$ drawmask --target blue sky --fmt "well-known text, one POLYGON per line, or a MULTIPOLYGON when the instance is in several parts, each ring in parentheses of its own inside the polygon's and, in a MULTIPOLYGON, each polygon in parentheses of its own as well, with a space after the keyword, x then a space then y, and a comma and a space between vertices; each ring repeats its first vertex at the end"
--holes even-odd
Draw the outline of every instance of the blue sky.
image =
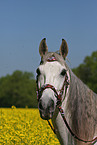
POLYGON ((0 77, 8 74, 12 74, 15 70, 19 70, 31 72, 35 74, 35 70, 39 64, 40 56, 38 50, 40 41, 45 37, 47 38, 47 43, 49 51, 54 51, 59 50, 61 43, 62 37, 67 41, 69 49, 68 59, 69 59, 71 63, 70 67, 72 68, 76 67, 81 63, 82 63, 86 55, 91 55, 92 52, 97 50, 97 0, 80 0, 82 1, 74 0, 0 0, 0 77))

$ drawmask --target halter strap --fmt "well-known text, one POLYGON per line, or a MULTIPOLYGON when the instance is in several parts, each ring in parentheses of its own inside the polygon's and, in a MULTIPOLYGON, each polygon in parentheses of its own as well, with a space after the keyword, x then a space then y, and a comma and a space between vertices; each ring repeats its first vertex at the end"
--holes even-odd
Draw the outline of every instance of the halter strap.
POLYGON ((49 62, 56 61, 58 60, 54 57, 56 56, 51 56, 53 57, 50 57, 46 60, 49 62))

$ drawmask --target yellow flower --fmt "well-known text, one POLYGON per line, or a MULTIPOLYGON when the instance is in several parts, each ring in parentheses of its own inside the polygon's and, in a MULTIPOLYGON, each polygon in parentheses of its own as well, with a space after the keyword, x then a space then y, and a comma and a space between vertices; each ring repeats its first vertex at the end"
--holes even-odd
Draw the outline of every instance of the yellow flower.
POLYGON ((16 108, 14 105, 10 107, 13 109, 17 109, 16 108))
POLYGON ((54 134, 53 132, 48 125, 47 121, 42 120, 40 117, 38 109, 30 109, 26 108, 22 109, 19 109, 14 106, 12 106, 11 109, 7 109, 1 108, 0 111, 0 145, 35 145, 51 145, 60 145, 59 141, 58 140, 54 134))

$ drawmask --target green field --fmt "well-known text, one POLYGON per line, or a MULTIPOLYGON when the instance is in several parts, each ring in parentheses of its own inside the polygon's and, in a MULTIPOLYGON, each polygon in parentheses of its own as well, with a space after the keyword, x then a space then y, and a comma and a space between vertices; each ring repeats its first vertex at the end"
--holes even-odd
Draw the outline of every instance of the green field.
POLYGON ((47 122, 47 121, 42 120, 40 117, 38 109, 18 109, 14 107, 13 108, 7 109, 0 108, 0 145, 60 145, 58 140, 51 129, 50 128, 47 122))

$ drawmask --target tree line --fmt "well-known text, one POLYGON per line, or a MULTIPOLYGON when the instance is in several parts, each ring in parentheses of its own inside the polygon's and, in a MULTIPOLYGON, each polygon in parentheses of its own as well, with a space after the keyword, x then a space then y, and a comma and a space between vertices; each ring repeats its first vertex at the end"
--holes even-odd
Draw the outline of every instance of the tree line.
POLYGON ((32 108, 36 108, 37 106, 36 88, 36 85, 33 73, 18 71, 14 71, 12 75, 8 75, 4 77, 1 77, 0 80, 0 107, 10 107, 14 105, 14 106, 19 107, 27 107, 25 106, 32 108))
POLYGON ((82 64, 81 64, 77 67, 72 69, 73 71, 85 84, 96 93, 97 93, 97 51, 94 52, 90 55, 92 56, 86 56, 82 64))
MULTIPOLYGON (((36 91, 36 79, 35 81, 33 73, 27 72, 23 72, 18 70, 12 73, 14 74, 11 75, 6 75, 5 77, 1 77, 0 80, 0 107, 10 107, 14 105, 14 106, 19 107, 26 107, 26 106, 30 108, 37 108, 38 104, 37 102, 36 91)), ((72 69, 72 70, 85 84, 89 86, 89 88, 93 90, 96 94, 97 92, 97 51, 94 52, 90 55, 92 56, 86 56, 82 64, 81 64, 77 67, 72 69)))

